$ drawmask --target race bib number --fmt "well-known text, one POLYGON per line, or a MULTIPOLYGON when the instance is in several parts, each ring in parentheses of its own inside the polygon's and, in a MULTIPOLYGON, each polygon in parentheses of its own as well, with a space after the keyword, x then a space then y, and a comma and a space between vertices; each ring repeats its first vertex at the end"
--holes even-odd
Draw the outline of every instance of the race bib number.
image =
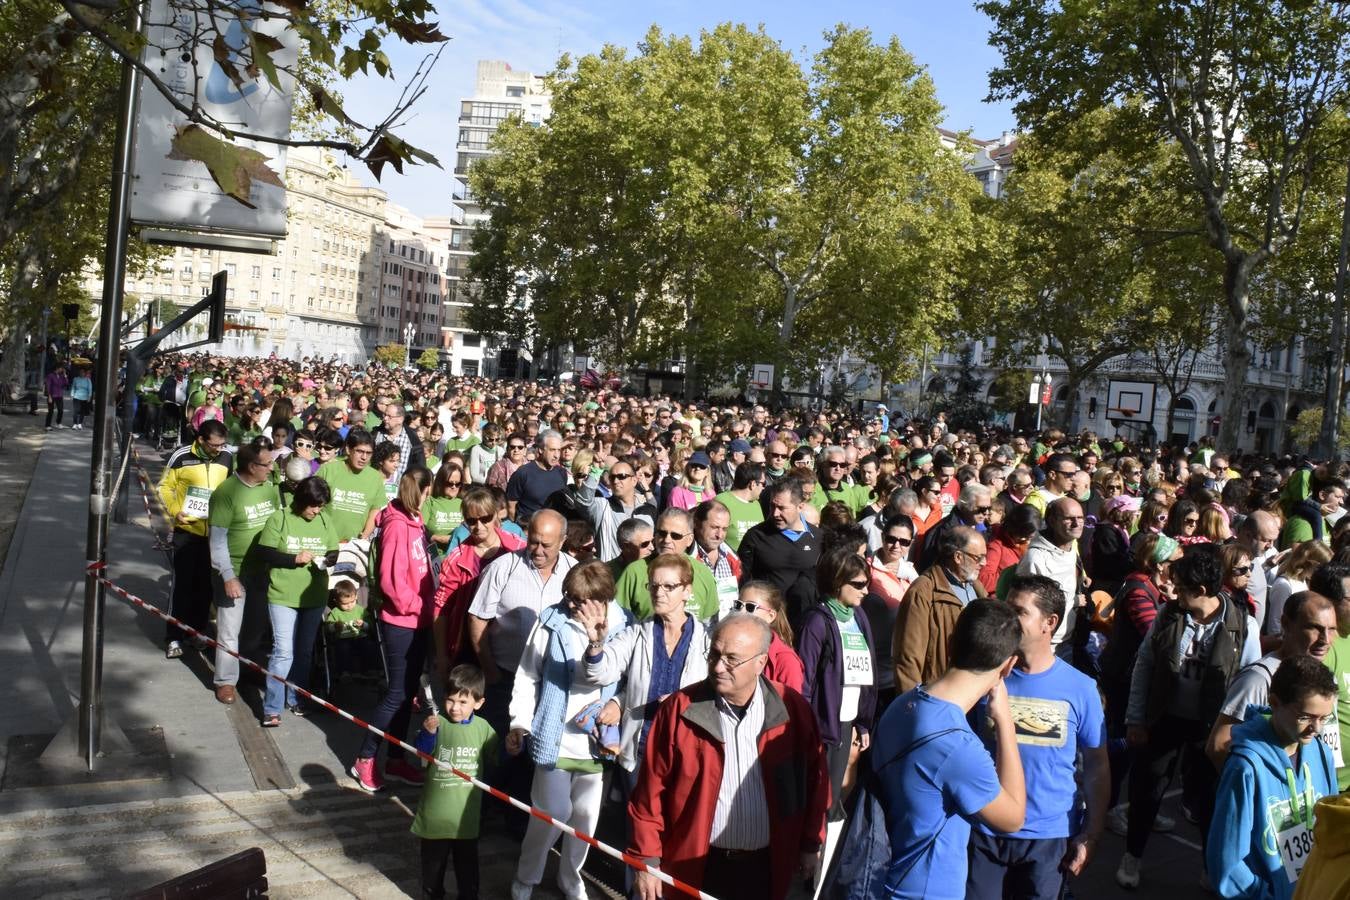
POLYGON ((845 631, 841 633, 843 652, 844 686, 871 686, 874 679, 871 654, 861 633, 845 631))
POLYGON ((1319 737, 1330 749, 1333 759, 1333 766, 1338 769, 1345 766, 1341 744, 1340 727, 1338 720, 1334 717, 1319 731, 1319 737))
POLYGON ((1302 822, 1297 822, 1291 826, 1279 832, 1277 838, 1279 851, 1283 867, 1290 884, 1296 884, 1314 845, 1313 835, 1310 829, 1302 822))
POLYGON ((208 517, 209 513, 210 490, 197 486, 189 486, 182 508, 181 513, 190 518, 204 519, 208 517))

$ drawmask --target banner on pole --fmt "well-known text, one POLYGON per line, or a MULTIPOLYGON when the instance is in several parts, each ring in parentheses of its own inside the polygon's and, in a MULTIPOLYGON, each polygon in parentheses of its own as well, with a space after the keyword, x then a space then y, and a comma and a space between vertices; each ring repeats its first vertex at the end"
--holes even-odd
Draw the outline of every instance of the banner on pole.
MULTIPOLYGON (((142 62, 186 105, 197 104, 209 115, 233 130, 283 140, 290 132, 294 79, 283 69, 292 68, 298 59, 298 38, 282 16, 267 16, 261 0, 235 0, 215 6, 175 0, 151 0, 142 62), (247 44, 256 56, 275 42, 281 46, 269 56, 275 66, 276 85, 263 73, 236 86, 216 56, 221 52, 234 70, 244 66, 232 64, 247 44)), ((156 86, 140 76, 130 217, 134 224, 200 232, 278 238, 286 235, 285 147, 263 141, 235 139, 235 145, 254 152, 246 163, 251 180, 247 205, 228 195, 214 180, 205 163, 175 150, 172 142, 189 123, 156 86)), ((192 136, 210 141, 209 131, 192 136)))

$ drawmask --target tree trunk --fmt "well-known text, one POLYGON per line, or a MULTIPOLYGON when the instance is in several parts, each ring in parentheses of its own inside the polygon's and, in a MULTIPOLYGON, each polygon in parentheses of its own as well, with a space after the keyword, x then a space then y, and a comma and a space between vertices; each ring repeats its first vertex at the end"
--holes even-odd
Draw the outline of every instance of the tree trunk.
POLYGON ((1221 394, 1221 425, 1217 445, 1219 449, 1230 454, 1236 452, 1242 422, 1240 422, 1244 389, 1252 356, 1246 337, 1249 282, 1249 272, 1246 257, 1239 259, 1231 259, 1226 263, 1224 281, 1227 314, 1224 331, 1224 364, 1225 379, 1221 394))
POLYGON ((1340 419, 1343 414, 1341 400, 1346 360, 1347 265, 1350 260, 1350 166, 1348 166, 1342 229, 1335 286, 1335 297, 1330 342, 1331 355, 1326 380, 1325 409, 1315 455, 1325 459, 1332 459, 1339 455, 1338 440, 1340 419))
POLYGON ((773 400, 776 405, 783 406, 783 382, 789 348, 795 324, 797 296, 797 286, 789 284, 785 286, 783 314, 778 341, 779 345, 778 358, 775 363, 774 381, 772 387, 773 400))

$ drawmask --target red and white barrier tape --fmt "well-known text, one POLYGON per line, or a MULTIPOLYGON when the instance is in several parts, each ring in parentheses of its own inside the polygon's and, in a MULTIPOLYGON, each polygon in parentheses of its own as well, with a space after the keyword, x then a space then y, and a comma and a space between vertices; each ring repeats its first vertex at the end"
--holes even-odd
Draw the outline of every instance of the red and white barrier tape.
POLYGON ((527 804, 428 754, 340 708, 323 698, 269 671, 263 666, 226 647, 143 599, 129 592, 101 574, 108 564, 96 561, 86 570, 112 592, 132 605, 180 628, 191 637, 228 654, 259 673, 284 685, 311 701, 427 762, 451 773, 492 796, 636 869, 647 873, 684 894, 702 900, 718 899, 647 864, 643 860, 603 843, 594 837, 552 817, 544 811, 527 804))

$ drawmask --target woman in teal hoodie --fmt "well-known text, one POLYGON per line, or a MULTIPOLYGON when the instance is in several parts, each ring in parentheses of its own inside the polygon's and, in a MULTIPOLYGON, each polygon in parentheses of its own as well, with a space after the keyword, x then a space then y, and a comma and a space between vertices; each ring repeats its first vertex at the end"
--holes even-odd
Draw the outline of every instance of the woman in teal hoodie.
POLYGON ((1336 795, 1336 774, 1329 748, 1316 737, 1324 722, 1335 714, 1336 682, 1330 670, 1308 655, 1284 660, 1272 678, 1269 715, 1254 714, 1233 731, 1232 750, 1222 773, 1206 853, 1207 867, 1214 889, 1223 898, 1290 899, 1313 844, 1314 806, 1321 797, 1336 795))

